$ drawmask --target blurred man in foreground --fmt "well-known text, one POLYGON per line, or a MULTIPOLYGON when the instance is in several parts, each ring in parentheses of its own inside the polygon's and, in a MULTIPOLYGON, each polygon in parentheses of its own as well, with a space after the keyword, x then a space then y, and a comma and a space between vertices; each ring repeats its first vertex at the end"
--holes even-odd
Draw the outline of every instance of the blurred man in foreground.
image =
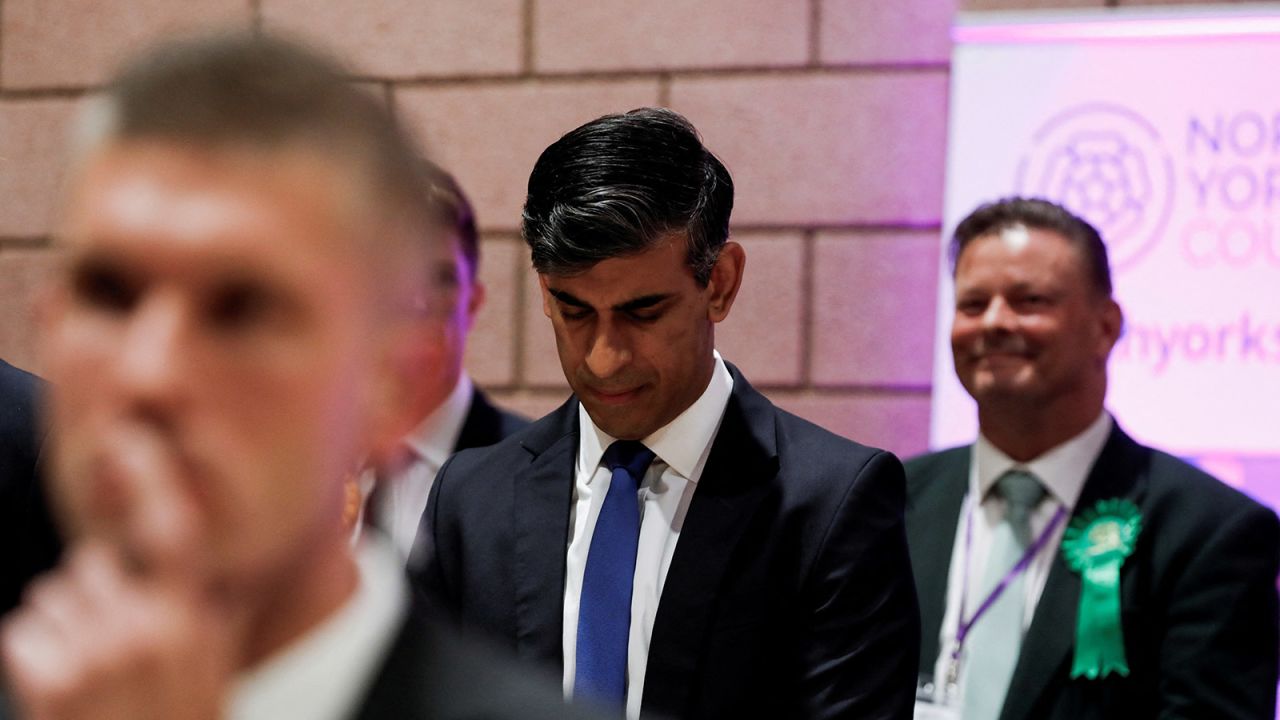
POLYGON ((87 116, 61 234, 67 261, 49 293, 43 337, 51 386, 51 495, 70 544, 62 566, 33 589, 3 630, 2 646, 9 690, 22 716, 33 718, 129 718, 562 717, 573 713, 429 626, 410 608, 400 562, 388 546, 369 542, 352 552, 341 516, 346 471, 368 457, 379 458, 410 428, 423 371, 413 363, 414 318, 426 309, 424 235, 433 222, 414 148, 384 106, 347 83, 337 67, 309 52, 273 39, 228 36, 177 44, 142 57, 109 87, 87 116))
POLYGON ((1123 316, 1113 297, 1106 248, 1092 225, 1046 201, 1013 198, 980 207, 958 225, 954 237, 955 316, 951 336, 956 372, 978 407, 980 436, 974 445, 935 453, 908 462, 907 530, 923 619, 921 672, 933 675, 938 700, 968 720, 1123 718, 1273 718, 1278 650, 1276 574, 1280 564, 1280 525, 1272 512, 1186 463, 1133 441, 1104 409, 1108 356, 1121 331, 1123 316))

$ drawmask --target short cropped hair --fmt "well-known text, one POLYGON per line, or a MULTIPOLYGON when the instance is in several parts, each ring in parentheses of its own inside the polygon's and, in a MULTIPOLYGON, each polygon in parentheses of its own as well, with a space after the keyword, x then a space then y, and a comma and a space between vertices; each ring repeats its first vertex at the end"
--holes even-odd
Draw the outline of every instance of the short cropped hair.
POLYGON ((1093 289, 1103 297, 1111 297, 1112 283, 1106 246, 1098 231, 1090 223, 1059 205, 1047 200, 1036 198, 1008 197, 978 207, 957 225, 950 244, 950 256, 953 273, 961 255, 972 241, 1017 226, 1054 232, 1061 236, 1079 251, 1093 289))
POLYGON ((546 274, 569 275, 585 271, 601 260, 640 253, 674 233, 687 235, 687 264, 699 285, 705 286, 729 233, 729 219, 733 202, 733 183, 724 165, 704 146, 695 128, 682 116, 667 109, 645 108, 601 117, 567 133, 540 155, 530 176, 523 216, 523 237, 530 248, 535 271, 546 274))
POLYGON ((79 151, 84 156, 100 146, 121 142, 159 140, 211 151, 246 151, 256 154, 299 152, 331 164, 343 177, 354 181, 362 209, 389 221, 427 222, 432 212, 416 144, 384 102, 354 84, 339 63, 310 48, 272 35, 226 32, 183 39, 160 45, 127 63, 92 104, 80 128, 79 151))
POLYGON ((477 224, 473 206, 453 175, 435 163, 425 162, 425 173, 437 223, 440 227, 451 232, 458 240, 461 251, 469 266, 469 280, 474 282, 477 276, 479 260, 479 244, 477 224))

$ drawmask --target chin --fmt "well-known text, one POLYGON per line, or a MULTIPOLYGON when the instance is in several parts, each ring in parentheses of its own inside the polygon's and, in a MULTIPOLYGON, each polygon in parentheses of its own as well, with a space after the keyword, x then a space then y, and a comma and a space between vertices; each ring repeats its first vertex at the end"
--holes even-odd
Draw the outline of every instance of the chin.
POLYGON ((650 431, 645 431, 644 424, 632 418, 620 417, 610 417, 611 413, 601 412, 599 408, 588 407, 588 413, 599 428, 614 438, 639 440, 648 435, 650 431))

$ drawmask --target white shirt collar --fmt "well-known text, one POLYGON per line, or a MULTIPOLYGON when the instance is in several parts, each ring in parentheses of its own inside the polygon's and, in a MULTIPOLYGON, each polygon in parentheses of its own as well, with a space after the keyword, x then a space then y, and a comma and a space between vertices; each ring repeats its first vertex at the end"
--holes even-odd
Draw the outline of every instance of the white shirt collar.
POLYGON ((332 720, 351 717, 370 686, 403 621, 408 605, 408 590, 401 563, 395 550, 383 538, 370 538, 361 542, 357 551, 358 585, 348 602, 312 630, 259 665, 241 674, 234 684, 226 717, 230 720, 275 720, 286 717, 332 720))
MULTIPOLYGON (((733 379, 719 353, 715 350, 713 374, 707 386, 698 399, 669 423, 641 440, 660 460, 682 476, 696 482, 698 473, 695 472, 714 439, 733 388, 733 379)), ((592 470, 599 465, 604 452, 616 439, 597 427, 583 406, 579 404, 580 437, 578 459, 578 472, 590 475, 592 470)))
POLYGON ((473 395, 473 384, 468 375, 464 372, 445 401, 422 421, 404 439, 404 443, 435 467, 441 467, 452 454, 457 443, 462 427, 469 412, 473 395))
POLYGON ((974 473, 970 490, 981 502, 1000 477, 1013 468, 1025 470, 1037 477, 1049 493, 1064 507, 1073 509, 1094 463, 1109 435, 1113 424, 1111 416, 1104 410, 1084 431, 1026 463, 1017 463, 980 434, 974 446, 974 473))

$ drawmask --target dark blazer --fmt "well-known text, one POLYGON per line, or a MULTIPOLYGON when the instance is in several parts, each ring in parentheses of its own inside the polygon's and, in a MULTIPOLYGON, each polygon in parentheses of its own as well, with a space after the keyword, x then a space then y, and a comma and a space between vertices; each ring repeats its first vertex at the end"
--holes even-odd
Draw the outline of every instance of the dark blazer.
POLYGON ((528 419, 501 409, 493 405, 478 387, 473 390, 471 405, 459 434, 454 451, 491 445, 513 434, 529 424, 528 419))
MULTIPOLYGON (((422 608, 414 608, 399 631, 365 695, 352 716, 352 720, 589 720, 610 717, 580 706, 569 706, 563 701, 558 679, 514 663, 505 655, 430 621, 422 608)), ((17 720, 18 714, 0 688, 0 720, 17 720)))
POLYGON ((562 700, 559 679, 513 663, 505 656, 427 620, 424 611, 415 608, 403 626, 356 715, 354 720, 395 720, 420 718, 434 720, 534 719, 554 720, 596 717, 583 708, 567 706, 562 700))
MULTIPOLYGON (((1104 499, 1127 498, 1139 507, 1144 525, 1132 554, 1121 569, 1122 624, 1130 676, 1094 680, 1069 678, 1081 581, 1057 552, 1012 678, 1001 720, 1116 718, 1244 718, 1274 720, 1279 639, 1276 577, 1280 567, 1280 526, 1274 513, 1185 462, 1137 443, 1116 426, 1088 476, 1076 508, 1078 513, 1104 499)), ((932 673, 946 601, 948 571, 962 501, 967 491, 971 448, 961 447, 908 460, 907 532, 922 614, 921 672, 932 673)))
POLYGON ((24 588, 32 578, 56 565, 61 547, 51 519, 38 471, 38 463, 43 437, 36 416, 37 399, 45 384, 33 375, 0 360, 0 615, 18 606, 24 588))
MULTIPOLYGON (((675 718, 786 717, 910 718, 917 670, 918 622, 903 529, 904 479, 899 461, 889 453, 855 444, 774 407, 731 366, 735 386, 686 517, 668 573, 651 638, 642 706, 645 715, 662 714, 675 718)), ((439 472, 424 518, 434 550, 417 577, 419 585, 461 624, 484 631, 528 658, 562 673, 563 591, 579 429, 576 398, 497 446, 456 454, 439 472)))

